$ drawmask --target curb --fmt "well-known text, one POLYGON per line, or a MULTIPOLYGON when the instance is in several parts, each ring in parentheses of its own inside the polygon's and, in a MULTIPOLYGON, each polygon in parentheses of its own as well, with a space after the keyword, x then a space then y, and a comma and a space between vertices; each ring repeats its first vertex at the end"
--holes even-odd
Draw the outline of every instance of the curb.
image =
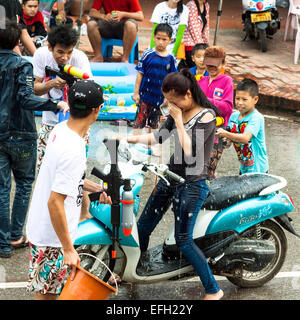
MULTIPOLYGON (((274 111, 283 111, 290 112, 297 116, 300 116, 300 101, 299 96, 292 93, 289 94, 285 92, 270 88, 264 87, 259 87, 259 100, 257 104, 258 107, 262 107, 270 109, 274 111)), ((243 74, 238 75, 238 74, 232 75, 229 70, 225 72, 232 77, 234 85, 234 95, 235 93, 235 89, 239 81, 240 81, 245 77, 251 78, 254 80, 258 80, 249 74, 244 76, 243 74)))

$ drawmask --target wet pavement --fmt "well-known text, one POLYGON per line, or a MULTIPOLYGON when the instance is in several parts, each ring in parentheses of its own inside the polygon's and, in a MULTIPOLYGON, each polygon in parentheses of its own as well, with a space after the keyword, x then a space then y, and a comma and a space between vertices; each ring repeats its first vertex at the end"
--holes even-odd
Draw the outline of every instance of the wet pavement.
MULTIPOLYGON (((291 195, 295 203, 295 210, 290 215, 294 221, 294 228, 300 233, 300 195, 299 191, 300 171, 300 130, 298 118, 283 114, 270 114, 270 110, 262 110, 266 117, 266 138, 271 174, 280 175, 287 179, 288 185, 283 190, 291 195)), ((299 249, 300 239, 286 232, 288 240, 288 250, 286 260, 282 269, 275 279, 266 284, 262 288, 244 289, 238 288, 222 277, 217 277, 218 282, 225 295, 223 300, 300 300, 300 253, 299 249)), ((121 284, 118 295, 109 297, 112 300, 191 300, 195 301, 203 298, 204 292, 200 280, 196 277, 189 280, 185 279, 144 285, 140 284, 121 284)), ((26 293, 25 287, 27 279, 28 257, 28 249, 15 250, 11 259, 0 259, 0 300, 32 300, 32 294, 26 293)), ((104 146, 100 144, 104 130, 107 134, 112 131, 117 132, 118 127, 107 122, 97 121, 92 127, 88 163, 87 178, 95 179, 89 173, 94 165, 99 165, 99 160, 103 160, 104 146)), ((217 174, 219 176, 238 174, 239 167, 234 150, 230 148, 223 155, 217 174)), ((150 247, 155 246, 163 241, 173 220, 172 212, 168 211, 151 238, 150 247)), ((147 175, 141 191, 141 201, 140 212, 143 207, 155 183, 154 177, 147 175)), ((40 117, 36 121, 40 123, 40 117)), ((129 133, 133 129, 129 128, 129 133)))

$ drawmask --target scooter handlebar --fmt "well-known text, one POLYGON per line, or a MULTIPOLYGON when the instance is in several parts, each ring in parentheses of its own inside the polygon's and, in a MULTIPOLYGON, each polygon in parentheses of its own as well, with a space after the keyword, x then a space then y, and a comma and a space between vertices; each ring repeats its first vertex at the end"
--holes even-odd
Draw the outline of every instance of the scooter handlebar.
MULTIPOLYGON (((164 178, 164 176, 168 176, 174 180, 175 181, 180 183, 184 183, 185 181, 185 179, 173 172, 169 170, 167 165, 163 164, 158 165, 150 163, 143 163, 144 167, 144 171, 148 170, 162 178, 168 183, 166 184, 170 183, 164 178)), ((135 163, 138 164, 138 162, 135 163)))
POLYGON ((182 183, 186 182, 185 181, 185 179, 178 175, 168 169, 166 169, 164 173, 177 182, 182 183))

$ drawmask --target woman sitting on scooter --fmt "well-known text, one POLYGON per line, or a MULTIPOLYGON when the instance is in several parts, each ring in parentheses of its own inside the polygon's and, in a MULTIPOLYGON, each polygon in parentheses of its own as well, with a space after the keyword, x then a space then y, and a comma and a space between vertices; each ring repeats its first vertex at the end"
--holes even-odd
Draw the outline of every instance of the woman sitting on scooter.
POLYGON ((169 178, 171 185, 167 186, 166 182, 161 179, 149 198, 138 222, 139 239, 141 251, 145 252, 148 246, 150 235, 173 201, 173 209, 175 217, 175 237, 177 245, 185 257, 193 266, 202 281, 206 293, 204 299, 218 300, 222 298, 223 292, 219 287, 213 276, 203 253, 193 241, 193 231, 198 213, 208 193, 209 188, 206 183, 208 176, 208 170, 210 155, 214 140, 216 124, 215 116, 218 112, 217 108, 208 100, 200 88, 191 72, 187 68, 178 72, 168 74, 163 81, 162 90, 169 107, 169 115, 166 121, 160 129, 154 133, 137 136, 131 136, 126 139, 130 143, 144 143, 149 145, 158 143, 162 143, 174 134, 175 150, 169 161, 169 169, 185 179, 185 183, 179 184, 169 178))

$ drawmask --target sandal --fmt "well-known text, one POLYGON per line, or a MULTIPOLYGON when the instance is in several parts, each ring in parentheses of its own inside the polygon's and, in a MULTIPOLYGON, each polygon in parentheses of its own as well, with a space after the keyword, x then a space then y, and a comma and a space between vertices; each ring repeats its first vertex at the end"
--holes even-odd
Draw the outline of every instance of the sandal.
POLYGON ((9 249, 0 249, 0 258, 10 258, 11 256, 11 250, 9 249))
POLYGON ((116 283, 118 284, 122 282, 122 281, 121 277, 117 274, 114 274, 114 278, 112 275, 109 279, 108 282, 108 284, 112 285, 116 285, 116 283))
POLYGON ((11 246, 13 249, 17 249, 27 247, 29 244, 29 242, 26 236, 24 235, 22 235, 21 242, 17 244, 11 244, 11 246))

